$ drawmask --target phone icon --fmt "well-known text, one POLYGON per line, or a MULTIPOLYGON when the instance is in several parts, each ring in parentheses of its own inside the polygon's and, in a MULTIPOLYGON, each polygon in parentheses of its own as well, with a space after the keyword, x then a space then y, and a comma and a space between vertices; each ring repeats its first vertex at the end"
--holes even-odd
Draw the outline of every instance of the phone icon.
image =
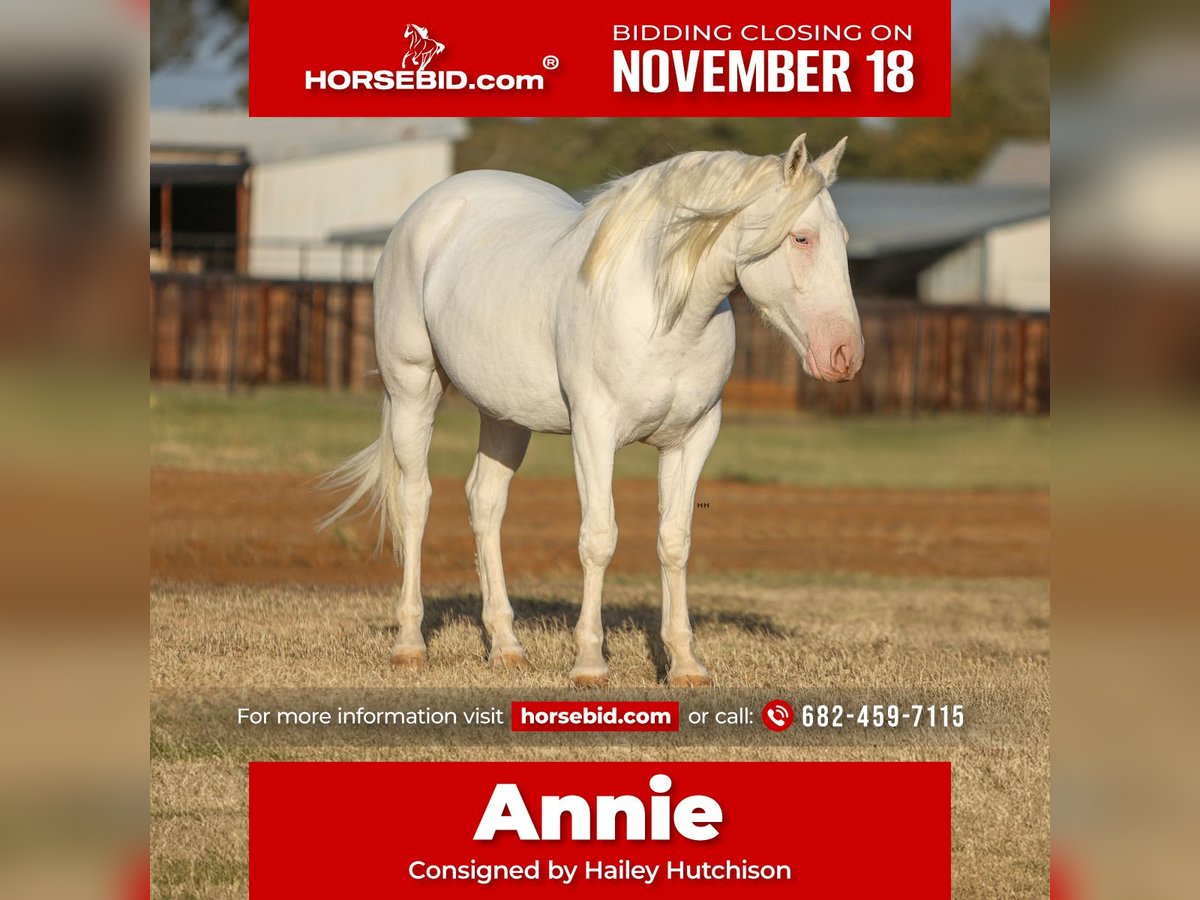
POLYGON ((781 732, 790 727, 794 719, 794 710, 787 701, 780 699, 774 699, 765 704, 762 711, 762 722, 769 729, 776 732, 781 732))

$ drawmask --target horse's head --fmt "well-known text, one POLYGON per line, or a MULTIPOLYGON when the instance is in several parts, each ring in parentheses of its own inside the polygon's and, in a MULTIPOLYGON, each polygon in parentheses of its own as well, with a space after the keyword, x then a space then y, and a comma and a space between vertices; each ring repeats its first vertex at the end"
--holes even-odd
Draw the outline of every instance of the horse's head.
POLYGON ((404 37, 418 37, 422 39, 426 39, 428 35, 428 30, 416 24, 407 24, 406 29, 404 33, 404 37))
POLYGON ((745 219, 739 238, 737 279, 751 303, 792 342, 808 375, 829 381, 844 381, 853 378, 863 364, 864 342, 849 278, 847 252, 848 235, 826 187, 833 181, 845 146, 845 138, 818 159, 809 162, 804 135, 799 136, 783 158, 781 185, 744 210, 745 219), (769 226, 765 231, 755 222, 779 222, 781 216, 788 227, 782 241, 776 241, 782 228, 769 226))

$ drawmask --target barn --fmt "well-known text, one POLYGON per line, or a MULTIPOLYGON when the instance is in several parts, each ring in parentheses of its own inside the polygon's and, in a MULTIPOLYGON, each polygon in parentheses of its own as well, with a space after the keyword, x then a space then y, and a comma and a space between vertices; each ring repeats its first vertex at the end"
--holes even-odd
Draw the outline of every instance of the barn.
POLYGON ((150 115, 151 272, 234 272, 254 277, 360 280, 372 275, 380 248, 378 244, 348 242, 340 236, 367 231, 384 234, 417 195, 454 171, 454 144, 468 133, 463 118, 250 118, 244 110, 153 110, 150 115))
POLYGON ((987 306, 1027 312, 1048 312, 1050 305, 1050 147, 1046 142, 1011 141, 1001 145, 973 183, 844 180, 834 185, 831 192, 851 236, 849 251, 856 290, 863 295, 909 297, 929 304, 956 306, 987 306))

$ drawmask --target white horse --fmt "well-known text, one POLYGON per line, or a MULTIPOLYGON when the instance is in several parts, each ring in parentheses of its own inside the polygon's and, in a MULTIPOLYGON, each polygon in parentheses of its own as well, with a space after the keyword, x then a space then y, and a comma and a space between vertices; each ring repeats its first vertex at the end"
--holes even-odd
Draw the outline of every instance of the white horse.
POLYGON ((784 156, 753 157, 734 152, 696 152, 680 155, 612 182, 585 206, 546 183, 513 173, 477 170, 450 177, 423 194, 399 220, 383 252, 375 279, 375 344, 384 388, 380 439, 329 475, 329 485, 354 489, 322 525, 334 521, 367 495, 381 516, 380 543, 388 529, 404 567, 393 665, 418 668, 426 664, 420 577, 421 546, 431 493, 426 464, 434 415, 446 385, 451 383, 480 410, 479 453, 466 483, 492 666, 529 666, 516 634, 502 567, 500 533, 510 481, 523 460, 532 431, 571 435, 582 516, 578 547, 583 569, 583 607, 574 633, 577 655, 569 677, 577 686, 605 685, 608 669, 602 652, 601 587, 618 538, 611 487, 615 450, 638 440, 659 449, 659 554, 663 587, 662 639, 670 658, 670 685, 708 686, 712 679, 693 651, 685 583, 696 485, 721 423, 721 394, 732 367, 735 337, 728 296, 737 288, 792 343, 809 375, 831 381, 850 380, 863 364, 864 344, 847 272, 846 233, 828 192, 846 141, 810 163, 802 134, 784 156))
POLYGON ((406 65, 410 57, 417 66, 419 71, 423 71, 432 59, 445 50, 445 45, 429 37, 428 30, 421 26, 408 23, 403 36, 410 39, 410 45, 402 60, 402 65, 406 65))

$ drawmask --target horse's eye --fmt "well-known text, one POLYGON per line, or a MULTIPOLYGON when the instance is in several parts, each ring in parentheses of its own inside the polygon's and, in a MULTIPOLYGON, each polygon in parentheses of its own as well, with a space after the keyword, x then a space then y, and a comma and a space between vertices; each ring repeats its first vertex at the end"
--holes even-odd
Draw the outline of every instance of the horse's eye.
POLYGON ((798 244, 805 245, 809 244, 809 239, 807 235, 793 235, 794 242, 798 244))

